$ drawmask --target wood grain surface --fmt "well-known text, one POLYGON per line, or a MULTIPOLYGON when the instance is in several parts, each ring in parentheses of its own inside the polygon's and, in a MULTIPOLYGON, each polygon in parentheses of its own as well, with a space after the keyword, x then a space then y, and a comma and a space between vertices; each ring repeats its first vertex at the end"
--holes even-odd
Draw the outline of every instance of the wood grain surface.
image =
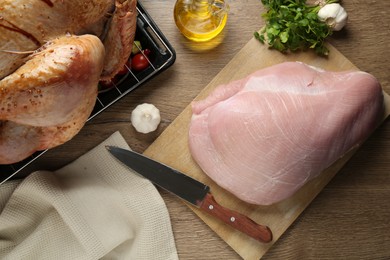
MULTIPOLYGON (((177 56, 176 61, 172 67, 122 99, 89 122, 73 140, 48 152, 36 162, 36 168, 55 169, 69 163, 101 142, 118 129, 135 151, 144 152, 155 140, 251 39, 254 31, 260 30, 264 23, 260 15, 264 10, 260 0, 230 0, 230 13, 227 26, 218 41, 200 45, 192 43, 182 37, 174 24, 173 15, 174 0, 140 0, 146 9, 175 48, 177 56), (152 103, 160 109, 163 121, 155 133, 145 135, 136 133, 130 123, 130 115, 135 106, 144 102, 152 103)), ((390 120, 386 120, 342 168, 267 252, 262 259, 390 259, 390 207, 388 206, 390 198, 390 120)), ((388 47, 390 40, 390 17, 387 13, 390 8, 390 1, 370 0, 344 0, 342 3, 350 16, 346 29, 333 35, 328 41, 359 69, 371 73, 378 78, 386 92, 390 94, 390 76, 389 72, 390 52, 388 47)), ((178 199, 162 190, 161 192, 170 213, 176 243, 180 259, 242 259, 238 254, 191 210, 178 199)), ((162 148, 160 152, 164 154, 171 152, 162 148)))
MULTIPOLYGON (((323 188, 339 171, 358 149, 353 149, 324 171, 321 175, 309 182, 290 198, 270 206, 256 206, 245 203, 220 187, 204 174, 192 158, 188 145, 188 132, 192 113, 190 104, 185 109, 167 128, 156 140, 153 144, 148 147, 144 154, 158 161, 165 163, 210 186, 213 193, 220 204, 245 214, 257 222, 268 226, 272 231, 274 240, 270 243, 260 243, 252 238, 244 235, 236 230, 229 227, 224 223, 199 210, 192 208, 206 223, 244 259, 260 259, 281 236, 323 188), (166 150, 170 153, 161 153, 161 150, 166 150)), ((204 99, 217 87, 222 84, 243 78, 257 70, 286 61, 297 61, 328 70, 335 71, 358 70, 345 56, 329 45, 330 55, 326 59, 319 57, 312 52, 302 52, 286 55, 269 49, 264 45, 259 44, 257 40, 252 38, 198 95, 195 100, 204 99)), ((383 120, 387 118, 390 113, 390 97, 384 92, 385 102, 385 113, 383 120)))

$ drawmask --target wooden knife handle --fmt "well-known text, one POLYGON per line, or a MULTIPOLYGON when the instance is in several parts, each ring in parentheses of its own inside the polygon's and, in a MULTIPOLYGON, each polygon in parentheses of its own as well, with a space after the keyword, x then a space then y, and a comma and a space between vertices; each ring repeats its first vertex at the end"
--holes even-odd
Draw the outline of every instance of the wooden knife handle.
POLYGON ((267 243, 272 241, 272 233, 269 227, 259 224, 254 221, 246 216, 232 210, 226 208, 218 204, 211 193, 208 193, 202 202, 197 205, 204 211, 213 216, 214 216, 235 229, 240 231, 257 240, 267 243))

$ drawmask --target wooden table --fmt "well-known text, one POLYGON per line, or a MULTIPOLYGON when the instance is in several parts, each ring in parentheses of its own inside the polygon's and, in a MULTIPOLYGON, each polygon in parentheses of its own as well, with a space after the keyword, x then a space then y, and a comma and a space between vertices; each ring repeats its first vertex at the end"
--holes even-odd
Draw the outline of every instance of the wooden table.
MULTIPOLYGON (((125 97, 89 122, 73 140, 44 154, 41 160, 46 168, 55 169, 70 162, 94 147, 118 129, 135 151, 143 152, 251 38, 254 32, 260 29, 264 23, 260 15, 264 10, 260 0, 230 0, 230 14, 223 41, 215 48, 193 44, 181 36, 174 23, 173 16, 174 0, 142 0, 143 5, 176 50, 177 58, 173 66, 125 97), (160 109, 163 121, 156 132, 146 135, 136 133, 130 123, 130 115, 135 106, 144 102, 152 103, 160 109)), ((296 221, 262 259, 390 259, 390 125, 388 119, 359 150, 347 164, 323 190, 296 221)), ((346 29, 333 35, 329 41, 360 69, 371 73, 379 79, 385 91, 390 94, 390 48, 390 18, 387 13, 390 8, 390 1, 360 0, 344 0, 343 4, 349 15, 349 21, 346 29)), ((176 197, 161 191, 170 213, 177 247, 180 259, 241 259, 236 253, 176 197)))

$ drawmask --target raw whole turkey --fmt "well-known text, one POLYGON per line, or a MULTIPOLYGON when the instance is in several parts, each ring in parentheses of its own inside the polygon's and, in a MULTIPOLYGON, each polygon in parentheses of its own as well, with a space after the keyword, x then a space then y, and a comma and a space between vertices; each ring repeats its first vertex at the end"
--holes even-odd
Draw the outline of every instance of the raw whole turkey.
POLYGON ((0 164, 11 164, 22 160, 37 151, 55 147, 69 140, 80 131, 91 113, 96 101, 99 81, 112 79, 123 67, 130 55, 136 29, 136 0, 103 0, 81 1, 45 0, 2 0, 0 6, 0 164))
POLYGON ((192 108, 193 112, 189 132, 189 145, 192 156, 204 172, 219 185, 232 193, 242 200, 255 205, 271 205, 290 197, 307 182, 317 176, 325 169, 351 149, 362 143, 378 125, 383 117, 384 105, 382 89, 378 81, 370 74, 360 71, 330 72, 296 62, 286 62, 257 71, 243 79, 217 87, 207 98, 193 103, 192 108))

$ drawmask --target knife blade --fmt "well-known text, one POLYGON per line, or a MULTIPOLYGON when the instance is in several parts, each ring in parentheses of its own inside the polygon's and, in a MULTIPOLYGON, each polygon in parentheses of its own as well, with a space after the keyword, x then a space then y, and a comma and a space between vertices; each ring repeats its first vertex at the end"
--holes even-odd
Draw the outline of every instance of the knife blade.
POLYGON ((209 186, 202 183, 177 170, 162 163, 156 161, 136 152, 113 146, 106 146, 106 149, 117 159, 122 163, 136 172, 140 175, 148 179, 156 185, 172 193, 203 211, 217 218, 233 228, 259 241, 266 243, 272 241, 272 233, 269 227, 257 223, 245 215, 229 209, 218 204, 211 193, 209 186))

